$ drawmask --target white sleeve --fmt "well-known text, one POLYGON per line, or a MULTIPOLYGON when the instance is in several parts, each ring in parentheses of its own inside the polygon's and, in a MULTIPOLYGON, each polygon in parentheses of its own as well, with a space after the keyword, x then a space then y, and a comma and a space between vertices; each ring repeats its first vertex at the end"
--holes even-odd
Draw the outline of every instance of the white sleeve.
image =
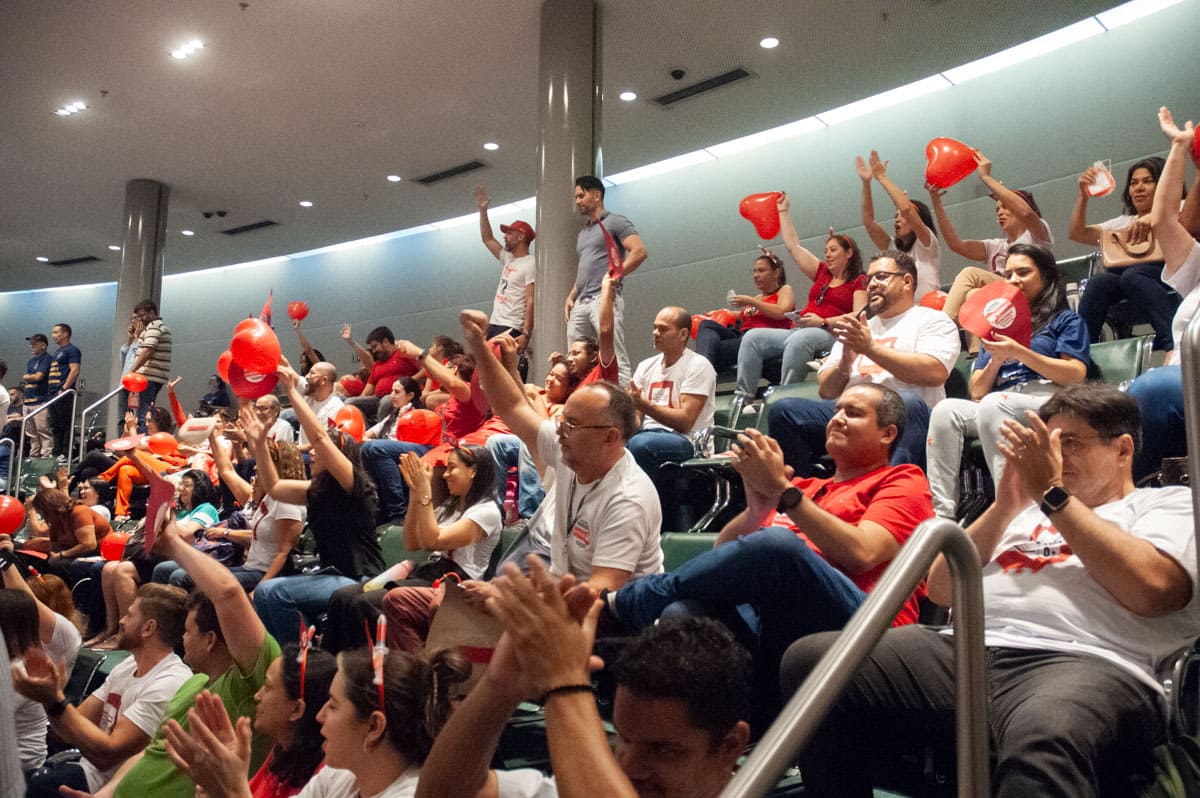
POLYGON ((558 443, 555 422, 547 420, 540 424, 537 437, 537 445, 539 457, 546 466, 553 468, 558 465, 561 457, 561 450, 558 443))
POLYGON ((1122 215, 1107 220, 1096 225, 1101 230, 1106 231, 1121 230, 1125 229, 1134 221, 1136 217, 1129 215, 1122 215))
POLYGON ((50 640, 45 647, 47 654, 54 660, 65 660, 68 673, 73 669, 77 655, 82 643, 82 639, 78 630, 72 622, 61 615, 57 615, 55 621, 55 627, 50 640))
POLYGON ((918 340, 917 352, 934 356, 946 367, 948 376, 953 369, 961 351, 961 343, 957 326, 947 315, 933 310, 929 315, 928 320, 923 323, 918 340))
POLYGON ((306 517, 306 506, 284 502, 276 502, 272 512, 273 516, 276 520, 297 520, 303 522, 306 517))
POLYGON ((495 771, 498 783, 498 798, 557 798, 558 794, 556 784, 553 776, 547 776, 539 771, 531 769, 521 769, 509 771, 495 771))
POLYGON ((502 529, 502 519, 499 508, 495 501, 487 500, 473 505, 465 510, 462 517, 470 520, 482 529, 485 538, 491 537, 502 529))
POLYGON ((192 675, 181 662, 181 667, 161 674, 140 693, 131 705, 122 705, 120 714, 153 739, 161 722, 167 705, 181 686, 192 675))
POLYGON ((820 368, 818 374, 823 373, 828 370, 834 368, 841 362, 843 347, 841 341, 835 341, 831 348, 828 356, 823 360, 820 368))
POLYGON ((596 543, 592 553, 591 562, 592 569, 599 567, 612 568, 637 573, 647 542, 647 538, 654 530, 649 529, 652 525, 646 508, 632 497, 624 497, 609 505, 603 518, 602 526, 592 533, 596 543))
POLYGON ((680 384, 679 393, 684 394, 699 395, 706 397, 714 397, 716 382, 716 373, 710 361, 698 355, 691 359, 691 364, 680 384))

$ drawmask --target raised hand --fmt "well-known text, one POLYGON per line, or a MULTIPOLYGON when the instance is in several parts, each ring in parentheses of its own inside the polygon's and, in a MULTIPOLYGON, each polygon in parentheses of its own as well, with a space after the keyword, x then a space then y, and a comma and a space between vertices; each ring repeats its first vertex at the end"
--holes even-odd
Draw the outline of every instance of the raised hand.
POLYGON ((861 156, 856 156, 855 163, 856 173, 864 183, 869 183, 872 178, 872 173, 871 169, 861 156))
POLYGON ((401 455, 399 464, 402 476, 410 490, 410 496, 416 492, 422 496, 428 496, 431 492, 432 468, 413 452, 406 452, 401 455))
POLYGON ((474 188, 474 194, 475 200, 479 209, 484 210, 490 206, 490 198, 486 191, 485 187, 481 185, 476 185, 474 188))
POLYGON ((488 324, 488 316, 479 310, 466 309, 460 312, 460 320, 465 340, 470 344, 482 344, 486 342, 486 331, 488 324))
POLYGON ((344 323, 341 328, 341 338, 348 342, 352 340, 351 324, 347 323, 344 323))
POLYGON ((886 176, 887 161, 883 161, 876 150, 871 150, 869 160, 871 172, 876 179, 881 179, 886 176))
POLYGON ((1159 109, 1158 116, 1160 127, 1165 136, 1174 144, 1181 144, 1190 145, 1194 136, 1194 128, 1192 120, 1187 121, 1182 129, 1176 124, 1169 109, 1164 106, 1159 109))

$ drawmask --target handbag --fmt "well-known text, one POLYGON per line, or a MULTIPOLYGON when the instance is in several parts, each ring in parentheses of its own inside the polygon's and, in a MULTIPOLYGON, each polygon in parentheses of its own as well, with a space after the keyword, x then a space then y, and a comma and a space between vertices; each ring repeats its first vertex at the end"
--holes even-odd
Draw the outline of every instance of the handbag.
POLYGON ((1110 269, 1146 263, 1164 262, 1164 256, 1152 230, 1145 241, 1135 244, 1130 243, 1128 239, 1130 227, 1122 230, 1112 230, 1102 231, 1101 240, 1101 254, 1104 267, 1110 269))
POLYGON ((444 586, 445 596, 433 617, 426 640, 425 651, 431 653, 441 649, 455 649, 462 653, 471 664, 472 672, 468 680, 455 686, 453 693, 454 697, 464 695, 478 682, 487 666, 503 631, 503 624, 490 614, 467 603, 463 589, 448 581, 444 586))

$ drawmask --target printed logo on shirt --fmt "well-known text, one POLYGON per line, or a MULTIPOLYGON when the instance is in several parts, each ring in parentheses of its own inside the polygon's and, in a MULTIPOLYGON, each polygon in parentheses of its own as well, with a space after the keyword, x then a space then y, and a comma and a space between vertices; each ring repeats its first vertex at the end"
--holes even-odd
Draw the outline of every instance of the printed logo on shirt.
POLYGON ((1021 542, 1001 554, 995 559, 1005 573, 1018 573, 1024 570, 1036 573, 1047 566, 1067 560, 1073 553, 1070 547, 1064 540, 1052 523, 1047 522, 1036 525, 1028 541, 1021 542))
MULTIPOLYGON (((865 356, 860 354, 855 361, 855 369, 859 375, 865 378, 884 373, 885 369, 874 362, 865 356)), ((896 337, 886 338, 875 339, 877 344, 890 349, 894 349, 897 341, 896 337)))
POLYGON ((651 383, 648 389, 648 399, 651 404, 664 407, 673 407, 671 399, 673 394, 674 384, 674 380, 665 380, 651 383))
POLYGON ((120 711, 122 700, 122 695, 117 693, 109 693, 102 709, 102 714, 99 725, 102 731, 106 733, 110 733, 114 727, 120 711))
POLYGON ((590 547, 591 543, 590 532, 586 523, 582 521, 577 521, 571 532, 571 537, 574 541, 576 545, 585 548, 590 547))

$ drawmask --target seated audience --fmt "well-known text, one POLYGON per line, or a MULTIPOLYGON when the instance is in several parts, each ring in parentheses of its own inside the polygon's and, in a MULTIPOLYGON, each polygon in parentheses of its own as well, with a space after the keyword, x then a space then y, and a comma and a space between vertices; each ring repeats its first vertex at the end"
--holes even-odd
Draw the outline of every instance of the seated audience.
POLYGON ((783 237, 789 252, 803 274, 813 282, 806 305, 799 311, 794 329, 755 329, 746 334, 739 349, 737 391, 745 397, 753 397, 757 392, 764 360, 782 355, 781 385, 803 381, 811 368, 808 363, 835 344, 830 325, 836 317, 859 312, 866 303, 866 282, 862 275, 862 258, 856 243, 848 236, 831 233, 826 242, 823 261, 803 246, 790 216, 790 201, 785 193, 777 201, 783 237))
MULTIPOLYGON (((311 479, 281 479, 269 454, 265 428, 247 415, 241 419, 248 439, 254 443, 258 468, 257 480, 262 481, 266 494, 276 501, 307 506, 309 528, 313 534, 322 568, 320 573, 278 577, 260 582, 254 590, 254 606, 270 634, 287 640, 304 618, 314 620, 325 610, 334 591, 378 574, 383 568, 383 556, 375 533, 376 491, 362 464, 358 444, 342 431, 327 428, 300 394, 297 373, 284 365, 277 371, 300 421, 302 433, 312 445, 311 479)), ((314 371, 325 365, 318 363, 314 371)))
POLYGON ((214 374, 209 377, 207 385, 208 390, 200 400, 200 410, 206 415, 212 414, 214 408, 230 407, 232 403, 228 391, 228 387, 218 374, 214 374))
POLYGON ((76 558, 93 556, 99 553, 99 541, 112 530, 109 524, 102 515, 91 508, 74 502, 63 489, 43 487, 27 501, 26 527, 32 535, 21 548, 46 554, 47 560, 35 564, 39 570, 54 574, 70 581, 72 564, 76 558))
POLYGON ((421 367, 417 360, 409 354, 409 350, 416 347, 401 347, 408 342, 397 342, 391 330, 385 326, 375 327, 367 336, 365 348, 357 343, 352 337, 350 324, 342 324, 342 337, 356 353, 364 368, 369 370, 366 381, 359 394, 348 399, 347 403, 359 408, 369 425, 388 413, 393 382, 399 378, 413 376, 421 367))
MULTIPOLYGON (((94 476, 108 483, 116 482, 116 495, 114 506, 113 523, 122 524, 130 519, 130 500, 134 485, 147 485, 146 478, 127 456, 122 457, 105 470, 94 476)), ((144 439, 139 439, 133 447, 144 455, 143 463, 160 473, 172 472, 184 468, 187 464, 187 458, 178 452, 162 455, 150 451, 144 439)), ((151 406, 145 414, 146 436, 162 432, 172 432, 174 428, 169 410, 160 406, 151 406)), ((125 415, 125 436, 136 436, 137 416, 131 411, 125 415)))
POLYGON ((267 429, 267 437, 269 441, 295 443, 295 431, 290 423, 280 417, 281 411, 281 403, 275 394, 271 393, 254 400, 254 408, 262 423, 267 429))
MULTIPOLYGON (((1194 135, 1191 124, 1179 129, 1166 107, 1159 111, 1160 126, 1172 145, 1156 188, 1151 217, 1152 229, 1164 253, 1163 279, 1184 298, 1172 321, 1173 340, 1180 341, 1200 306, 1200 198, 1200 173, 1196 178, 1181 214, 1175 213, 1183 190, 1187 159, 1194 135)), ((1159 470, 1163 457, 1187 454, 1182 379, 1178 348, 1168 355, 1165 365, 1137 377, 1129 386, 1129 393, 1136 399, 1143 415, 1144 429, 1144 447, 1135 462, 1134 477, 1139 480, 1159 470)))
POLYGON ((714 419, 716 376, 712 363, 687 347, 690 333, 690 314, 682 307, 667 307, 658 312, 653 323, 653 343, 659 354, 642 361, 635 370, 628 391, 641 420, 641 427, 626 444, 640 467, 653 478, 661 465, 667 462, 681 462, 695 455, 692 434, 711 426, 714 419))
MULTIPOLYGON (((1114 778, 1126 777, 1165 735, 1162 688, 1155 676, 1156 665, 1200 635, 1194 530, 1190 491, 1183 488, 1135 489, 1131 472, 1140 434, 1140 419, 1134 399, 1106 385, 1067 386, 1028 417, 1027 427, 1008 419, 1001 448, 1006 461, 994 504, 967 530, 983 566, 983 598, 994 794, 1000 796, 1095 795, 1114 778)), ((815 795, 871 796, 871 770, 899 745, 907 748, 954 735, 953 635, 927 626, 910 626, 886 632, 809 744, 799 763, 806 787, 815 795)), ((837 636, 823 633, 803 639, 788 650, 781 676, 784 695, 791 695, 837 636)), ((948 566, 939 558, 927 580, 930 599, 949 606, 952 592, 948 566)))
POLYGON ((362 448, 363 465, 378 489, 380 500, 380 517, 374 520, 384 523, 402 524, 407 509, 408 491, 398 469, 398 462, 402 455, 409 452, 421 455, 433 448, 429 444, 405 440, 398 437, 397 420, 406 409, 423 408, 421 396, 410 389, 416 382, 406 377, 393 382, 392 403, 398 414, 390 414, 365 432, 362 448))
POLYGON ((184 634, 186 593, 178 588, 162 585, 143 585, 121 621, 119 646, 133 655, 116 666, 102 685, 77 707, 67 703, 63 691, 70 675, 63 660, 53 661, 37 647, 25 651, 24 671, 13 670, 14 686, 22 695, 43 705, 51 727, 61 740, 81 751, 84 759, 43 769, 30 778, 28 795, 32 798, 59 796, 59 785, 91 793, 103 788, 126 760, 142 751, 152 740, 172 696, 193 674, 174 652, 184 634))
POLYGON ((400 377, 393 383, 390 395, 390 409, 385 413, 381 412, 379 421, 364 431, 364 441, 377 439, 386 440, 396 439, 396 424, 400 416, 413 409, 423 409, 420 385, 411 377, 400 377))
POLYGON ((892 463, 911 463, 924 467, 926 435, 930 409, 945 397, 944 384, 961 350, 956 327, 942 313, 915 304, 913 298, 917 278, 915 265, 909 254, 889 249, 872 257, 867 282, 869 297, 864 321, 857 316, 840 317, 831 324, 837 340, 819 372, 820 400, 797 398, 781 400, 770 409, 769 431, 783 449, 786 462, 802 476, 809 476, 823 449, 827 425, 835 412, 835 400, 847 387, 871 382, 899 391, 905 406, 904 432, 892 454, 892 463))
POLYGON ((721 341, 738 340, 751 330, 760 329, 790 330, 793 322, 785 315, 795 310, 795 300, 792 288, 788 284, 782 259, 763 248, 761 255, 755 259, 752 271, 752 279, 759 292, 756 296, 735 293, 728 302, 740 310, 736 326, 727 327, 712 319, 705 318, 700 321, 695 334, 695 351, 710 361, 717 372, 736 363, 736 356, 731 364, 720 345, 721 341))
POLYGON ((945 398, 932 409, 927 444, 927 470, 937 515, 955 520, 959 493, 958 479, 965 437, 979 436, 986 461, 994 479, 998 478, 1004 463, 998 449, 1001 426, 1006 417, 1022 423, 1025 410, 1036 410, 1058 387, 1085 381, 1090 360, 1087 330, 1079 315, 1068 309, 1063 275, 1050 252, 1034 245, 1018 244, 1011 245, 1004 270, 1008 282, 1018 286, 1030 306, 1033 338, 1027 347, 1002 334, 981 342, 983 347, 974 362, 969 384, 971 400, 945 398))
POLYGON ((862 221, 872 241, 879 250, 894 248, 910 254, 917 268, 917 286, 914 298, 918 304, 928 293, 940 290, 940 249, 935 224, 929 207, 917 200, 913 200, 889 178, 886 171, 888 162, 882 161, 876 151, 871 150, 868 163, 856 156, 856 171, 862 183, 862 221), (896 207, 893 237, 876 221, 870 183, 873 178, 878 181, 896 207))
POLYGON ((617 688, 612 708, 616 739, 611 748, 588 680, 599 606, 591 592, 581 589, 569 575, 557 581, 532 557, 529 580, 517 573, 515 566, 499 580, 497 595, 488 605, 505 622, 505 630, 485 675, 451 717, 435 743, 423 769, 416 795, 422 798, 487 795, 550 798, 555 795, 656 796, 662 798, 716 798, 726 786, 749 738, 749 693, 744 675, 749 663, 746 652, 721 625, 707 619, 678 619, 651 627, 627 645, 610 669, 617 688), (543 700, 553 777, 532 770, 488 771, 506 721, 521 700, 543 700))

